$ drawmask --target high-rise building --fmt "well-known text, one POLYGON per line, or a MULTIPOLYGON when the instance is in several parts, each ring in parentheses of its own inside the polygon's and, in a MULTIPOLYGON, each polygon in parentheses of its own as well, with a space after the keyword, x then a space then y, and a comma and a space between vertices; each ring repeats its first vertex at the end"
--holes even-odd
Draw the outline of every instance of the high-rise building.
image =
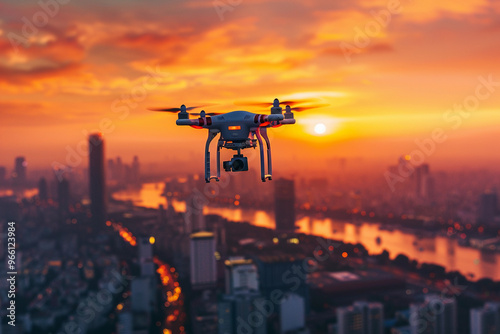
POLYGON ((216 279, 217 275, 216 271, 215 248, 215 241, 213 233, 207 232, 198 232, 190 235, 190 275, 191 283, 194 288, 212 286, 216 283, 216 279))
POLYGON ((119 313, 118 317, 117 328, 117 334, 134 334, 133 320, 133 316, 132 312, 128 311, 123 312, 119 313))
POLYGON ((116 170, 115 163, 113 159, 108 159, 107 164, 107 176, 109 180, 117 180, 116 177, 116 170))
POLYGON ((339 308, 337 310, 337 314, 338 334, 383 334, 384 330, 383 323, 384 319, 383 312, 383 305, 379 303, 355 302, 352 306, 339 308))
POLYGON ((410 325, 412 334, 457 334, 457 309, 456 300, 452 298, 445 298, 435 295, 428 295, 423 303, 410 305, 410 325))
POLYGON ((288 293, 281 299, 280 304, 279 318, 280 320, 280 333, 286 333, 291 331, 295 331, 299 330, 304 329, 305 325, 305 305, 304 298, 296 294, 288 293))
POLYGON ((141 276, 155 276, 155 266, 153 260, 153 248, 152 239, 149 237, 143 237, 145 236, 139 238, 138 243, 139 261, 141 276))
POLYGON ((69 211, 70 199, 70 195, 69 182, 65 178, 61 178, 63 179, 57 181, 57 192, 58 210, 59 218, 61 219, 65 218, 65 217, 69 211))
POLYGON ((258 305, 263 305, 264 299, 257 293, 252 293, 248 292, 244 294, 232 295, 223 295, 217 305, 218 319, 218 333, 221 334, 243 333, 254 334, 266 334, 267 330, 267 316, 258 305))
POLYGON ((131 285, 131 304, 133 312, 144 312, 150 314, 153 312, 155 304, 154 302, 155 298, 155 290, 153 281, 151 277, 137 277, 132 280, 131 285))
POLYGON ((2 166, 0 166, 0 186, 5 184, 6 181, 7 171, 6 167, 2 166))
POLYGON ((197 195, 192 195, 186 202, 186 211, 184 215, 185 221, 185 233, 189 234, 195 232, 197 232, 205 230, 205 218, 203 214, 203 201, 199 199, 197 195))
POLYGON ((131 167, 131 178, 130 182, 138 184, 140 180, 140 165, 138 156, 134 156, 133 159, 131 167))
POLYGON ((352 305, 357 308, 362 310, 363 317, 364 331, 365 334, 384 334, 384 324, 383 326, 384 318, 384 312, 383 305, 380 303, 356 302, 352 305))
POLYGON ((93 223, 100 227, 105 223, 106 215, 106 200, 105 185, 104 154, 104 142, 101 134, 99 133, 89 135, 89 175, 90 189, 91 211, 93 223))
POLYGON ((337 308, 336 312, 337 316, 337 324, 338 334, 364 334, 363 327, 363 315, 361 310, 351 306, 349 307, 341 308, 337 308))
POLYGON ((310 310, 308 302, 309 298, 309 288, 306 280, 308 275, 292 274, 291 268, 296 268, 303 265, 303 260, 286 255, 262 255, 254 259, 258 269, 259 277, 259 290, 264 297, 268 299, 275 299, 274 294, 274 290, 289 291, 292 285, 294 288, 294 293, 303 297, 306 303, 306 311, 310 310))
POLYGON ((483 308, 475 308, 470 310, 470 334, 500 334, 500 303, 486 303, 483 308))
POLYGON ((498 212, 498 197, 496 191, 485 191, 480 197, 478 215, 478 220, 482 223, 492 223, 494 219, 498 212))
POLYGON ((41 201, 47 201, 48 199, 48 187, 46 179, 42 177, 39 181, 38 186, 38 197, 40 200, 41 201))
POLYGON ((27 174, 26 169, 27 171, 27 163, 24 157, 20 156, 15 158, 15 164, 14 168, 13 179, 14 185, 20 186, 24 186, 26 184, 27 174))
POLYGON ((231 257, 225 261, 225 272, 226 294, 232 294, 245 293, 249 291, 258 291, 258 276, 257 267, 251 259, 246 259, 242 257, 231 257))
POLYGON ((122 160, 120 156, 116 157, 115 170, 115 176, 116 180, 121 181, 123 180, 125 171, 124 170, 124 165, 122 162, 122 160))
POLYGON ((415 178, 416 192, 416 196, 423 199, 432 199, 434 195, 434 179, 430 173, 430 169, 428 164, 423 164, 415 168, 415 178))
POLYGON ((292 232, 296 229, 295 222, 295 191, 294 180, 284 179, 278 179, 275 181, 275 212, 276 230, 281 231, 288 232, 292 232))

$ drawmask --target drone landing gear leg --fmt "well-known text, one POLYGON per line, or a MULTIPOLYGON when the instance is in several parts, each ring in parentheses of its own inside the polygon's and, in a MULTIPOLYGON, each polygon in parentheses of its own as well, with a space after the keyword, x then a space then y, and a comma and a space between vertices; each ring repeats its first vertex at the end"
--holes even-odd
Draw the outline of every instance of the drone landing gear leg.
MULTIPOLYGON (((255 132, 257 139, 259 143, 260 154, 261 166, 261 178, 264 183, 267 179, 271 180, 272 176, 269 174, 265 174, 264 150, 260 129, 257 129, 255 132)), ((268 146, 268 160, 270 156, 270 145, 268 141, 270 139, 266 139, 267 135, 267 132, 265 136, 266 142, 268 146)), ((268 167, 269 165, 269 160, 268 162, 268 167)))
POLYGON ((267 179, 272 180, 272 167, 271 148, 270 141, 267 133, 267 129, 268 128, 264 127, 260 129, 261 135, 264 139, 266 143, 267 151, 268 172, 268 175, 266 175, 266 178, 269 178, 267 179))
MULTIPOLYGON (((219 176, 220 172, 218 170, 218 176, 211 176, 210 161, 210 152, 209 150, 211 141, 214 139, 217 134, 216 132, 211 132, 209 131, 208 137, 206 142, 205 155, 205 179, 206 183, 209 183, 211 179, 216 179, 214 180, 219 181, 219 176)), ((218 150, 219 152, 219 147, 218 150)))
POLYGON ((219 181, 221 172, 220 169, 221 164, 220 163, 220 152, 222 147, 223 147, 224 142, 225 141, 221 140, 222 136, 222 134, 219 138, 217 148, 217 176, 216 181, 219 181))

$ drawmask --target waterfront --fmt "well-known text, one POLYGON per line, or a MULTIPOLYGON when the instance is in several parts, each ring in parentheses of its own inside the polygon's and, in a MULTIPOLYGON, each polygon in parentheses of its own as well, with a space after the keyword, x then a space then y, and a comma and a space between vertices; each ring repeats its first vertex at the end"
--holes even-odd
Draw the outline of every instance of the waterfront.
MULTIPOLYGON (((459 271, 470 279, 490 278, 496 280, 500 280, 500 269, 497 265, 500 261, 500 254, 476 249, 459 245, 457 240, 441 236, 419 235, 397 230, 389 230, 384 228, 379 224, 362 222, 355 224, 351 222, 326 218, 300 217, 296 222, 299 232, 316 235, 351 243, 360 243, 372 254, 381 253, 385 248, 389 253, 391 258, 395 258, 398 254, 403 254, 421 263, 433 263, 445 267, 447 271, 459 271)), ((245 221, 257 226, 274 229, 274 214, 266 211, 240 208, 204 207, 204 213, 218 215, 230 220, 238 222, 245 221)), ((163 183, 146 183, 140 190, 120 191, 115 193, 113 197, 118 200, 129 200, 140 206, 156 208, 161 204, 167 204, 165 197, 161 196, 163 188, 163 183)), ((185 203, 173 200, 172 204, 176 211, 185 211, 185 203)))

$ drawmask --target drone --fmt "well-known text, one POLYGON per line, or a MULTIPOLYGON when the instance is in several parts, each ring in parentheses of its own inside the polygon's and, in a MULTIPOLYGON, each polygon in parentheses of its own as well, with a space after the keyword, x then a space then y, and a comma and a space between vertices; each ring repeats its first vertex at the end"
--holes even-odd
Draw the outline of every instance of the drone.
POLYGON ((248 159, 241 154, 242 150, 249 148, 256 148, 258 143, 260 150, 261 181, 272 180, 272 169, 271 146, 267 132, 267 128, 291 124, 295 124, 296 120, 292 111, 302 111, 323 106, 296 107, 292 109, 291 105, 305 102, 303 101, 282 101, 286 106, 284 114, 279 100, 275 99, 272 104, 251 102, 243 103, 261 107, 272 105, 270 114, 257 114, 241 110, 224 113, 207 113, 203 110, 199 113, 189 113, 188 111, 206 106, 187 107, 183 105, 179 108, 149 108, 149 110, 154 111, 178 113, 177 126, 190 126, 196 129, 208 129, 208 136, 205 147, 205 180, 208 184, 212 180, 219 181, 221 173, 220 154, 221 149, 224 148, 237 151, 230 161, 223 161, 223 167, 226 172, 239 172, 248 171, 248 159), (212 141, 218 134, 217 155, 217 175, 211 175, 210 154, 210 145, 212 141), (263 141, 265 140, 267 156, 267 171, 265 167, 265 158, 263 141), (197 116, 197 118, 190 118, 190 116, 197 116))

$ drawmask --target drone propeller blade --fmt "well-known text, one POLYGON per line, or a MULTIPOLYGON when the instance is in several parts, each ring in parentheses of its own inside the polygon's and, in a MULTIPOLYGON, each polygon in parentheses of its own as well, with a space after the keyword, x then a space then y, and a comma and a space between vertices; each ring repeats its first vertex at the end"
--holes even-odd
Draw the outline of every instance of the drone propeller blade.
MULTIPOLYGON (((246 101, 242 101, 240 102, 236 102, 233 104, 240 106, 247 106, 266 107, 271 107, 273 106, 273 102, 264 102, 246 101)), ((295 105, 305 103, 309 103, 314 101, 316 100, 308 99, 305 99, 301 100, 296 100, 280 101, 280 105, 282 106, 289 105, 295 105)))
POLYGON ((151 111, 162 112, 169 112, 176 113, 180 111, 182 109, 178 108, 149 108, 147 109, 151 111))
POLYGON ((325 107, 330 105, 328 104, 316 104, 318 105, 313 105, 301 107, 292 107, 291 110, 293 111, 300 112, 312 109, 320 108, 325 107))
MULTIPOLYGON (((205 113, 206 116, 214 116, 223 114, 224 113, 216 112, 212 112, 210 113, 205 113)), ((202 114, 200 113, 190 113, 190 115, 196 116, 200 116, 202 114)))
POLYGON ((316 100, 309 99, 305 99, 303 100, 296 100, 280 101, 280 105, 290 105, 290 106, 299 104, 306 103, 314 102, 316 100))
MULTIPOLYGON (((180 109, 182 108, 149 108, 147 109, 151 111, 164 112, 168 112, 177 113, 182 110, 180 109)), ((206 107, 216 105, 214 104, 205 104, 203 105, 187 107, 186 106, 186 111, 189 111, 194 109, 206 107)))
POLYGON ((240 106, 248 106, 265 107, 271 106, 273 105, 272 101, 271 103, 267 102, 257 102, 244 101, 240 102, 234 102, 235 105, 240 106))
POLYGON ((185 109, 188 111, 199 108, 208 107, 206 106, 210 106, 213 104, 209 104, 207 105, 203 105, 188 107, 185 109))

